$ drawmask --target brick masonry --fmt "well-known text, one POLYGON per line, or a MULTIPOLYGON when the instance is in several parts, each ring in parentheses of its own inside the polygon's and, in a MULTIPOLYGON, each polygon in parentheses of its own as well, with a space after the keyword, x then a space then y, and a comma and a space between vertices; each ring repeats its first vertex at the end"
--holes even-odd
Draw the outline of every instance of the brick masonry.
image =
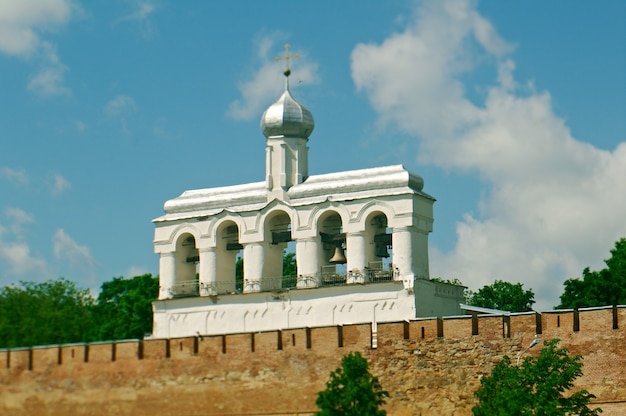
MULTIPOLYGON (((570 352, 584 356, 584 376, 577 381, 577 388, 585 388, 597 396, 596 401, 606 415, 626 415, 626 353, 623 347, 626 336, 626 307, 569 311, 555 311, 505 316, 468 316, 378 324, 374 336, 371 324, 199 337, 37 347, 0 351, 0 415, 77 415, 254 415, 313 414, 317 392, 324 389, 329 373, 340 365, 341 357, 351 351, 359 351, 368 359, 371 371, 391 395, 386 406, 389 415, 469 415, 475 402, 473 394, 480 384, 480 380, 506 354, 514 360, 539 332, 544 341, 558 336, 570 352)), ((526 354, 535 355, 541 348, 535 347, 526 354)))

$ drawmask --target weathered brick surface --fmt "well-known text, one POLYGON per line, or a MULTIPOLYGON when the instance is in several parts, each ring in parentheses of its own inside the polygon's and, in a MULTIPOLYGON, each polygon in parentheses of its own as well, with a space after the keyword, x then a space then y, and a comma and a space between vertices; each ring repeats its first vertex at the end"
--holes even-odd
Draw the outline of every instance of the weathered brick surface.
POLYGON ((472 335, 472 320, 470 316, 466 316, 464 317, 452 318, 443 320, 443 326, 444 328, 443 333, 445 338, 449 339, 453 339, 466 338, 472 335))
MULTIPOLYGON (((264 333, 173 339, 169 341, 169 358, 166 358, 166 340, 147 340, 143 342, 143 360, 138 357, 139 341, 115 343, 116 360, 111 362, 112 344, 93 344, 88 346, 88 363, 84 362, 85 345, 0 351, 0 415, 97 415, 108 414, 142 416, 179 414, 190 415, 227 415, 312 414, 315 410, 316 393, 323 389, 330 372, 339 366, 341 357, 351 351, 360 351, 369 361, 371 370, 391 396, 386 406, 389 415, 470 415, 476 389, 480 386, 480 381, 504 355, 515 358, 535 336, 535 315, 527 314, 510 316, 511 338, 503 338, 503 317, 477 318, 478 336, 472 336, 472 318, 444 320, 444 337, 437 337, 437 321, 433 319, 401 323, 378 324, 379 346, 371 350, 371 324, 364 325, 273 331, 264 333), (307 332, 310 336, 310 348, 307 348, 307 332), (57 364, 60 350, 63 363, 57 364), (341 335, 343 347, 337 346, 341 335)), ((596 395, 606 416, 626 414, 626 354, 623 345, 626 335, 626 315, 623 308, 618 309, 619 329, 613 329, 613 310, 609 309, 579 311, 580 331, 573 331, 574 315, 572 311, 544 313, 542 341, 559 337, 570 352, 584 357, 584 374, 576 383, 576 388, 584 388, 596 395)), ((531 355, 539 354, 540 346, 525 353, 531 355)))

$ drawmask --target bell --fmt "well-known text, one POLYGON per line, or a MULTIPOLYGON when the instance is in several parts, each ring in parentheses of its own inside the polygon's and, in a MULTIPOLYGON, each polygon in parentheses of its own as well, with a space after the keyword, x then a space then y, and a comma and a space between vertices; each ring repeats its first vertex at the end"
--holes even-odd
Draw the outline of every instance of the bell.
POLYGON ((385 244, 376 244, 375 252, 375 256, 377 257, 386 258, 390 257, 390 255, 387 249, 387 245, 385 244))
POLYGON ((345 257, 343 249, 339 246, 338 245, 335 249, 334 255, 328 261, 332 264, 345 264, 347 261, 346 257, 345 257))

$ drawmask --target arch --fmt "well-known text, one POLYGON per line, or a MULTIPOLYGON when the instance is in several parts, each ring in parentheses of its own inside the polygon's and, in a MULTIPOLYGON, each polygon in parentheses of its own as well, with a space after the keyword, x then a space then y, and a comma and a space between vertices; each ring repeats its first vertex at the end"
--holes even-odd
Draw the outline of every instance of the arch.
POLYGON ((316 233, 319 233, 318 227, 320 223, 320 220, 324 219, 328 215, 334 213, 338 215, 341 219, 342 224, 347 224, 349 221, 349 213, 346 207, 342 205, 331 205, 323 207, 322 208, 321 204, 314 207, 311 212, 309 216, 309 222, 307 225, 308 227, 316 229, 316 233))
POLYGON ((171 233, 168 242, 169 244, 173 244, 175 246, 183 234, 189 234, 194 237, 196 241, 200 240, 201 236, 201 231, 196 226, 186 223, 178 225, 171 233))
POLYGON ((366 247, 366 260, 368 277, 370 281, 392 280, 394 268, 393 263, 393 254, 392 233, 387 215, 381 210, 371 210, 364 219, 366 247))
POLYGON ((319 253, 322 278, 322 284, 335 284, 345 282, 345 265, 347 261, 345 257, 346 240, 346 236, 344 232, 344 221, 339 211, 334 209, 326 209, 318 215, 316 225, 321 241, 319 253))
POLYGON ((218 243, 218 238, 217 236, 220 229, 224 223, 232 223, 237 226, 240 234, 245 231, 245 224, 240 215, 234 214, 225 210, 213 217, 207 229, 206 234, 216 247, 218 243))
POLYGON ((240 229, 238 223, 231 219, 223 219, 215 228, 215 241, 216 263, 215 271, 216 275, 215 279, 218 293, 229 293, 241 291, 243 274, 237 275, 239 261, 241 264, 241 272, 243 269, 243 265, 241 253, 243 247, 240 243, 240 229))
POLYGON ((392 227, 394 226, 393 222, 395 217, 395 211, 392 205, 386 202, 378 200, 374 200, 368 202, 361 207, 357 213, 354 221, 361 223, 363 229, 365 229, 367 218, 374 212, 379 212, 385 215, 388 221, 388 225, 392 227))
POLYGON ((285 276, 284 263, 284 253, 292 239, 292 218, 286 210, 278 208, 266 214, 263 225, 263 240, 265 244, 263 268, 263 274, 264 280, 263 289, 291 288, 296 286, 296 282, 295 271, 288 276, 285 276))
POLYGON ((175 241, 175 249, 174 253, 175 263, 175 276, 172 291, 175 297, 193 296, 198 295, 198 272, 199 254, 196 243, 196 237, 191 233, 187 231, 179 234, 175 241))

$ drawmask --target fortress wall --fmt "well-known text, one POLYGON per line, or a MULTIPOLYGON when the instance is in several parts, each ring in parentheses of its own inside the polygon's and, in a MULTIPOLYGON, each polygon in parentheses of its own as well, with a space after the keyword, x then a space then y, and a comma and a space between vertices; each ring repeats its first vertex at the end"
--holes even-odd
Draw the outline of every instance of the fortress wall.
POLYGON ((477 335, 480 335, 482 338, 490 340, 496 340, 500 339, 507 338, 507 334, 505 334, 504 325, 504 316, 484 316, 479 319, 475 318, 477 322, 476 326, 477 326, 478 331, 477 335))
POLYGON ((437 331, 438 319, 432 319, 423 320, 409 321, 409 338, 414 339, 437 339, 437 331))
POLYGON ((45 368, 59 364, 59 355, 60 347, 45 347, 41 348, 33 348, 32 353, 32 357, 33 371, 40 371, 45 368), (33 365, 37 362, 37 366, 33 365))
POLYGON ((516 337, 523 333, 524 334, 536 334, 538 330, 537 326, 538 314, 534 313, 528 313, 530 314, 510 315, 510 327, 511 337, 516 337))
POLYGON ((451 317, 443 319, 443 337, 447 339, 454 339, 465 338, 472 335, 472 316, 460 316, 458 317, 451 317))
POLYGON ((570 310, 566 311, 552 311, 543 313, 541 323, 543 332, 548 332, 555 336, 564 336, 572 331, 574 327, 574 312, 570 310))
POLYGON ((388 323, 378 324, 377 329, 378 346, 381 347, 391 344, 394 340, 398 340, 405 339, 405 335, 408 335, 410 338, 410 327, 405 330, 405 322, 398 322, 394 323, 388 323), (405 334, 406 331, 409 334, 405 334))
POLYGON ((145 347, 145 342, 141 341, 141 342, 130 340, 129 341, 117 342, 115 343, 116 355, 116 361, 133 360, 137 360, 144 357, 145 347), (140 358, 140 350, 142 355, 140 358))
POLYGON ((304 329, 291 329, 282 331, 282 346, 285 351, 293 351, 299 353, 301 353, 307 350, 307 330, 303 328, 304 329))
MULTIPOLYGON (((514 359, 541 330, 541 341, 561 337, 561 345, 584 358, 583 376, 575 382, 578 388, 584 388, 596 395, 607 415, 626 414, 626 352, 622 346, 626 335, 626 307, 543 313, 540 320, 534 313, 505 316, 476 316, 423 319, 407 322, 380 323, 376 326, 377 348, 372 350, 372 324, 364 324, 171 339, 155 339, 0 350, 0 415, 43 414, 97 415, 114 408, 116 414, 140 416, 177 413, 186 414, 304 414, 315 412, 315 394, 323 389, 329 373, 338 366, 342 356, 352 351, 359 351, 369 360, 371 369, 391 395, 386 409, 392 415, 470 414, 474 401, 473 393, 480 384, 480 380, 505 354, 514 359)), ((536 347, 523 353, 535 357, 542 348, 536 347)))
POLYGON ((8 363, 8 367, 12 373, 18 373, 32 369, 30 365, 31 349, 17 349, 9 352, 7 363, 8 363))
POLYGON ((166 348, 167 340, 157 339, 159 340, 147 340, 143 341, 142 351, 143 355, 143 359, 150 360, 158 360, 166 358, 166 348))
POLYGON ((353 351, 362 351, 371 347, 371 325, 367 324, 359 324, 357 325, 344 325, 342 328, 342 334, 343 348, 353 351))

